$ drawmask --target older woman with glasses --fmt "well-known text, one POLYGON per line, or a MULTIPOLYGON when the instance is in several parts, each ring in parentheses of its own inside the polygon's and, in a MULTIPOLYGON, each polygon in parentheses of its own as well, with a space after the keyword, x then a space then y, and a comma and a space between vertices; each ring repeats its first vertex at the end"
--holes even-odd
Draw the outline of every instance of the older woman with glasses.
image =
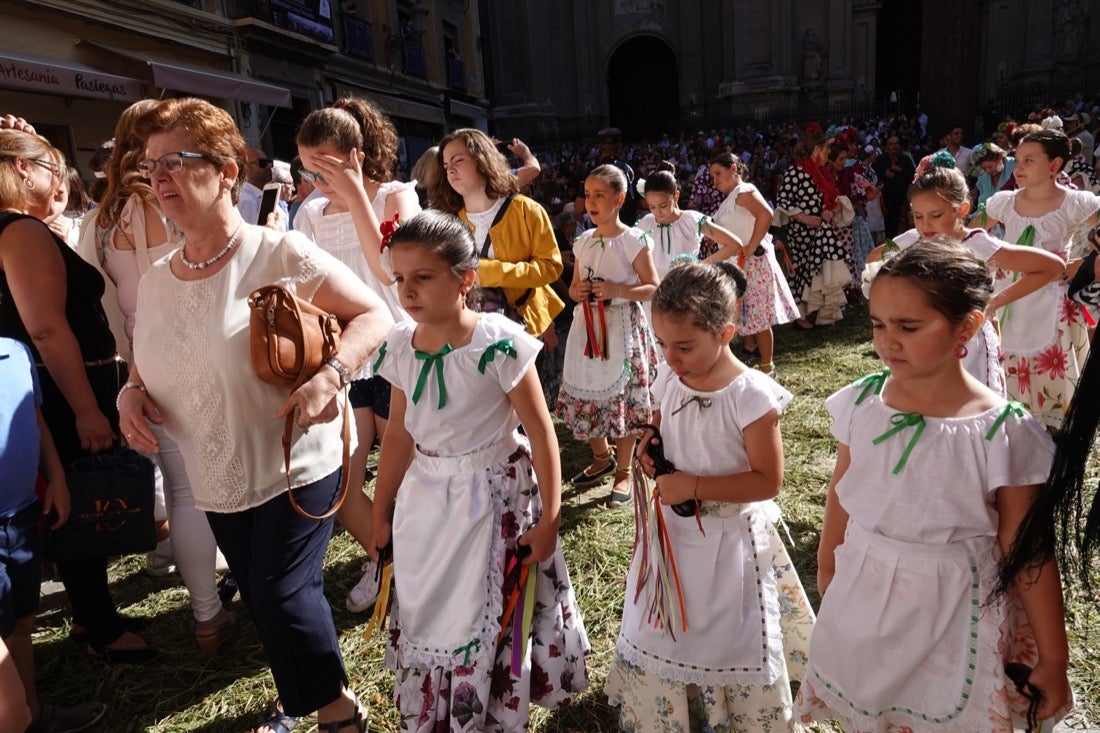
POLYGON ((160 446, 146 419, 161 423, 180 446, 197 508, 204 511, 255 620, 282 703, 269 708, 257 730, 290 729, 299 718, 316 711, 320 732, 366 731, 367 717, 348 685, 331 613, 324 595, 322 563, 335 520, 304 518, 292 506, 283 469, 283 417, 296 415, 289 480, 298 506, 312 514, 323 514, 340 495, 342 446, 338 394, 386 337, 393 321, 383 302, 346 267, 295 231, 285 235, 244 221, 235 206, 248 150, 227 112, 199 99, 173 99, 162 103, 139 119, 136 127, 147 142, 142 168, 165 215, 183 231, 185 245, 151 266, 139 284, 131 377, 119 393, 121 430, 135 448, 154 452, 160 446), (338 318, 343 325, 339 353, 292 394, 259 381, 250 361, 248 294, 254 290, 276 282, 338 318))

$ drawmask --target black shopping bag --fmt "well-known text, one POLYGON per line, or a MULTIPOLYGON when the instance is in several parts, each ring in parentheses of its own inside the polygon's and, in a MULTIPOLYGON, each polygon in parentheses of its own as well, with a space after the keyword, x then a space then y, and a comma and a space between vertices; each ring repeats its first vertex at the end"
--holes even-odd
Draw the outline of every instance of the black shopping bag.
POLYGON ((151 551, 156 545, 154 521, 154 465, 148 458, 129 448, 118 447, 110 450, 80 458, 66 466, 66 479, 71 499, 71 513, 67 522, 49 536, 47 555, 52 562, 151 551))

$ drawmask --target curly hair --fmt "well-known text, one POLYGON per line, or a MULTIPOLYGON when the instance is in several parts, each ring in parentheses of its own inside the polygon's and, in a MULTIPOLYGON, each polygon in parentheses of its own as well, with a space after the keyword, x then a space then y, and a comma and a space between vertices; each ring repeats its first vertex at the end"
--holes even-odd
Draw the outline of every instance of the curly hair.
POLYGON ((238 174, 231 191, 233 205, 238 204, 247 155, 248 147, 231 116, 223 109, 199 98, 177 98, 163 101, 140 116, 136 123, 137 132, 146 142, 151 135, 179 130, 190 136, 192 152, 200 153, 220 169, 230 162, 235 162, 238 167, 238 174))
POLYGON ((112 152, 103 167, 106 176, 106 186, 98 206, 97 225, 105 229, 115 225, 130 195, 137 194, 147 203, 154 203, 156 199, 153 190, 138 168, 138 164, 145 156, 145 139, 138 134, 137 123, 142 116, 156 108, 161 103, 157 100, 148 99, 136 102, 125 109, 121 114, 115 128, 112 152))
POLYGON ((471 128, 462 128, 453 131, 444 137, 438 144, 439 150, 437 157, 440 175, 436 175, 428 191, 428 195, 433 207, 447 213, 456 214, 464 207, 464 200, 451 186, 446 174, 444 155, 446 147, 453 142, 460 142, 475 164, 479 173, 485 180, 485 193, 491 199, 500 199, 517 192, 515 179, 503 154, 499 152, 491 139, 482 131, 471 128))
POLYGON ((369 101, 360 98, 343 97, 327 108, 311 112, 301 124, 296 137, 296 144, 314 148, 328 142, 341 151, 359 150, 364 153, 363 174, 366 179, 377 182, 391 181, 396 163, 399 141, 395 126, 384 113, 369 101))

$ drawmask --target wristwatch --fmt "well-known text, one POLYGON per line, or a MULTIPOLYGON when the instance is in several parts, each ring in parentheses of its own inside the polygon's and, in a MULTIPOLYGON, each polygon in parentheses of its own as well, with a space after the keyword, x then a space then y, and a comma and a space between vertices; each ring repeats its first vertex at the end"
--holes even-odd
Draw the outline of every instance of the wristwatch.
POLYGON ((333 368, 338 374, 340 378, 341 387, 346 387, 352 380, 352 375, 349 369, 341 362, 334 357, 330 357, 324 362, 333 368))

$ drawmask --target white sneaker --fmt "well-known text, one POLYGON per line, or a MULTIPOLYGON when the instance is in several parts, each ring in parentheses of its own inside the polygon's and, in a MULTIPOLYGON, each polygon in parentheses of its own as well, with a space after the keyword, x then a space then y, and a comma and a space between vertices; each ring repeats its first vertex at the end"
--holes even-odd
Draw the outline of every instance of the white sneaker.
POLYGON ((363 566, 363 573, 361 578, 348 594, 346 601, 346 607, 349 612, 360 613, 370 609, 374 604, 378 595, 377 564, 373 561, 368 559, 363 566))

